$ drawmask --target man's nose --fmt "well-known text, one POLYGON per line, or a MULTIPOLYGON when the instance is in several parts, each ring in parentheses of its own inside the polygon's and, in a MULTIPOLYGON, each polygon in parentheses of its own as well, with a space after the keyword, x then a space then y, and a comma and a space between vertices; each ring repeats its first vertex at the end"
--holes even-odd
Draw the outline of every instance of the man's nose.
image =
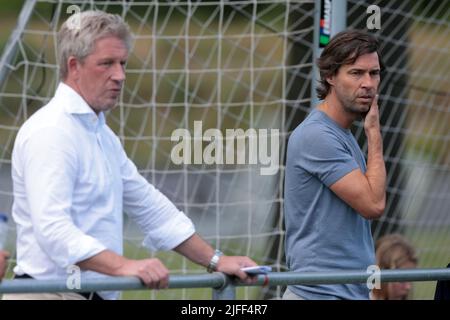
POLYGON ((116 64, 115 64, 112 76, 112 79, 116 81, 121 81, 121 82, 125 80, 125 69, 123 65, 119 63, 118 63, 116 64))
POLYGON ((374 87, 375 85, 375 79, 373 79, 369 73, 365 73, 363 76, 362 80, 361 87, 370 89, 374 87))

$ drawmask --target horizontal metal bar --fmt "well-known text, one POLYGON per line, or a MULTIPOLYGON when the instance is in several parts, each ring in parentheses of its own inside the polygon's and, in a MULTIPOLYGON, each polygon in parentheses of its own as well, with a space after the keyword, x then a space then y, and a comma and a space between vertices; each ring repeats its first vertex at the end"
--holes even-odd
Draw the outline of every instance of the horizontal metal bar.
MULTIPOLYGON (((137 277, 114 277, 110 276, 97 279, 80 279, 80 289, 70 289, 65 279, 53 280, 18 279, 12 280, 3 280, 0 284, 0 293, 11 293, 60 292, 64 292, 71 291, 75 292, 92 291, 111 291, 134 290, 143 290, 148 289, 137 277)), ((186 288, 215 288, 220 289, 226 284, 226 276, 221 273, 215 273, 213 274, 187 275, 174 275, 170 276, 169 285, 169 289, 186 288)))
MULTIPOLYGON (((313 273, 287 272, 271 273, 266 276, 259 276, 257 282, 252 286, 269 285, 286 285, 331 284, 354 283, 366 283, 370 277, 375 275, 365 271, 343 271, 341 272, 321 272, 313 273)), ((394 282, 417 281, 425 281, 450 280, 450 269, 404 269, 400 270, 380 270, 379 277, 380 282, 394 282)), ((235 286, 248 286, 248 284, 236 283, 235 286)))
MULTIPOLYGON (((322 272, 312 273, 290 272, 275 272, 264 275, 259 275, 256 282, 251 285, 234 280, 231 285, 224 274, 220 273, 193 275, 171 275, 169 281, 169 289, 186 288, 213 288, 218 289, 223 288, 228 285, 241 286, 268 286, 302 284, 327 284, 350 283, 365 283, 372 274, 365 271, 344 271, 340 272, 322 272)), ((26 279, 4 280, 0 283, 0 293, 61 292, 74 291, 72 292, 87 291, 112 291, 135 290, 143 290, 147 289, 138 278, 132 277, 106 277, 99 279, 85 279, 81 278, 80 285, 80 289, 69 289, 65 280, 42 280, 26 279)), ((382 270, 379 274, 381 282, 424 281, 450 280, 450 269, 403 269, 401 270, 382 270)))

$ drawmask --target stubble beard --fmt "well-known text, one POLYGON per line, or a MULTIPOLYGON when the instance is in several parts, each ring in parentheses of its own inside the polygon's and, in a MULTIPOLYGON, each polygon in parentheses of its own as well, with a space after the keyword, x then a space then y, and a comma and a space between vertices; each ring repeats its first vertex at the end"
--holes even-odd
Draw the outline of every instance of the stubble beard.
POLYGON ((356 102, 356 98, 354 99, 348 99, 344 97, 343 97, 341 98, 340 99, 341 103, 345 112, 353 115, 360 119, 364 117, 370 109, 370 105, 360 104, 356 102))

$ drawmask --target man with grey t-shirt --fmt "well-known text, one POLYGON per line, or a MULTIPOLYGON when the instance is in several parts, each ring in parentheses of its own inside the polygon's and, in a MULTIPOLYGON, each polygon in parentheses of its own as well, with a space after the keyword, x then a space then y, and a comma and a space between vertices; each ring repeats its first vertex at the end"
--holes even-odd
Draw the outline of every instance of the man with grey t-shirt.
MULTIPOLYGON (((336 35, 324 49, 318 62, 321 78, 317 96, 323 100, 294 131, 289 139, 287 155, 285 190, 286 256, 289 270, 300 272, 315 272, 357 270, 362 271, 375 263, 374 248, 370 227, 370 220, 379 218, 383 213, 385 205, 385 195, 386 173, 383 155, 377 99, 377 94, 382 66, 379 57, 377 40, 370 35, 359 31, 345 31, 336 35), (364 127, 368 143, 367 165, 363 154, 350 130, 352 123, 364 117, 364 127)), ((369 290, 365 284, 335 284, 333 285, 290 285, 286 291, 283 299, 369 299, 369 290)))

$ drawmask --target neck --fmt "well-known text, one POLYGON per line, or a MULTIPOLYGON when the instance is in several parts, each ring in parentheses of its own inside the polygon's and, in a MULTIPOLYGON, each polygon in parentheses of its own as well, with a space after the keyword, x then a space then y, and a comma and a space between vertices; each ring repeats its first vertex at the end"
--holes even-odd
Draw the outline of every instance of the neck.
POLYGON ((63 83, 70 87, 82 97, 93 111, 95 112, 97 116, 99 115, 99 111, 92 107, 85 98, 82 92, 76 82, 69 78, 65 78, 67 79, 62 80, 63 83))
POLYGON ((325 99, 323 103, 318 106, 318 109, 325 113, 340 126, 345 129, 349 129, 354 121, 356 120, 357 116, 356 114, 351 114, 345 111, 341 103, 335 96, 330 94, 325 99))

